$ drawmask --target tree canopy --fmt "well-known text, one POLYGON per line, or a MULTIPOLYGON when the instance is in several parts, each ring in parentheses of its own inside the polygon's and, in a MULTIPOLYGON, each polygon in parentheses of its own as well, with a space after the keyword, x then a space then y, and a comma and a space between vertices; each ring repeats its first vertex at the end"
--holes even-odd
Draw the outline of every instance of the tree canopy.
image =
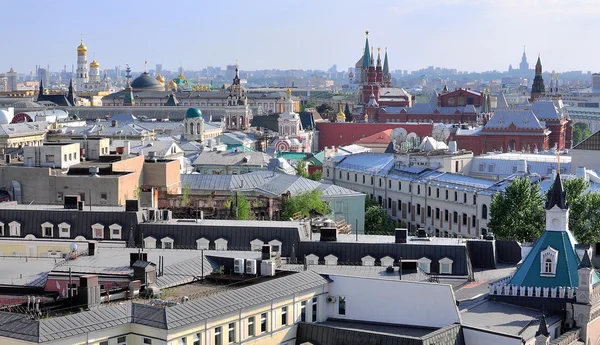
POLYGON ((497 238, 507 240, 513 240, 521 242, 533 242, 539 237, 545 227, 545 217, 544 204, 545 198, 541 195, 539 182, 533 184, 526 178, 518 178, 506 187, 505 193, 498 193, 493 196, 490 208, 491 219, 488 223, 489 230, 494 233, 497 238))
POLYGON ((584 122, 578 122, 573 125, 573 145, 576 145, 592 134, 590 128, 588 124, 584 122))
POLYGON ((583 178, 577 178, 575 179, 567 179, 563 180, 563 186, 566 192, 566 197, 569 208, 569 228, 579 243, 586 243, 588 244, 597 242, 600 238, 600 194, 596 192, 590 193, 584 193, 590 184, 583 178))
POLYGON ((296 169, 297 175, 305 178, 309 178, 308 169, 307 163, 304 161, 298 161, 296 165, 296 169))
POLYGON ((312 180, 317 181, 321 181, 322 179, 322 170, 316 170, 308 177, 312 180))
POLYGON ((229 209, 229 216, 234 219, 241 220, 246 220, 253 219, 254 215, 252 214, 250 202, 248 200, 244 195, 239 192, 235 192, 237 193, 232 194, 228 200, 223 205, 229 209))
POLYGON ((395 229, 401 225, 392 219, 385 209, 384 209, 372 198, 366 198, 365 203, 365 234, 393 234, 395 229))
POLYGON ((283 203, 283 210, 282 219, 286 220, 291 218, 298 212, 300 212, 303 218, 311 218, 311 211, 326 215, 330 213, 330 209, 329 204, 321 199, 322 192, 317 189, 290 197, 283 203))

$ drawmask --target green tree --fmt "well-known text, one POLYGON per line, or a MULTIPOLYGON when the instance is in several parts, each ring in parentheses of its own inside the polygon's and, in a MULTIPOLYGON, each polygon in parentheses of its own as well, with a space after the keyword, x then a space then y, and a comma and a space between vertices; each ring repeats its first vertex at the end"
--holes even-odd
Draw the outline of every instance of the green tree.
POLYGON ((133 194, 133 198, 136 200, 140 200, 141 196, 141 191, 142 193, 141 187, 137 186, 138 187, 134 188, 133 194))
POLYGON ((322 179, 322 170, 315 170, 310 176, 309 178, 312 180, 317 181, 321 181, 322 179))
POLYGON ((232 194, 228 200, 223 205, 230 210, 230 216, 235 219, 240 220, 248 220, 253 218, 252 210, 251 209, 251 205, 247 198, 239 192, 235 192, 237 193, 232 194))
POLYGON ((317 107, 316 108, 317 112, 319 112, 319 114, 323 115, 325 114, 334 112, 334 108, 329 105, 325 103, 324 103, 317 107))
POLYGON ((401 224, 393 220, 386 210, 381 207, 373 198, 366 198, 365 203, 365 234, 393 234, 395 229, 401 224))
POLYGON ((181 206, 185 207, 189 206, 190 200, 190 195, 191 187, 189 183, 187 183, 184 188, 182 194, 181 206))
POLYGON ((600 193, 594 192, 584 194, 570 206, 570 213, 569 226, 575 237, 579 243, 588 244, 592 244, 598 242, 600 239, 600 193))
POLYGON ((300 112, 303 112, 310 108, 315 108, 315 104, 311 101, 310 101, 305 104, 300 106, 300 112))
POLYGON ((309 178, 307 163, 304 161, 298 161, 296 165, 296 167, 297 175, 298 175, 305 178, 309 178))
POLYGON ((283 210, 282 219, 290 219, 298 212, 300 212, 303 218, 310 218, 312 210, 325 215, 331 212, 329 204, 321 199, 322 192, 317 189, 290 197, 283 203, 283 210))
POLYGON ((498 239, 533 242, 539 237, 545 227, 544 197, 541 195, 539 183, 532 184, 527 178, 518 178, 506 187, 505 193, 498 193, 493 196, 490 208, 491 219, 488 223, 489 230, 495 234, 498 239))
POLYGON ((590 136, 592 134, 590 128, 588 124, 584 122, 578 122, 573 125, 573 143, 574 145, 578 144, 586 138, 590 136))

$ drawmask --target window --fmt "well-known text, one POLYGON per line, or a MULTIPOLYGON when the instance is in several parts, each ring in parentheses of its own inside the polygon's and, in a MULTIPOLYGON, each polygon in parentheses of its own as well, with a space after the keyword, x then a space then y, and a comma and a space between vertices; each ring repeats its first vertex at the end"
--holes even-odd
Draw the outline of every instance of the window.
POLYGON ((474 227, 475 227, 476 223, 476 216, 474 215, 472 215, 472 222, 471 226, 474 227))
POLYGON ((426 257, 423 257, 417 260, 418 266, 422 271, 426 273, 430 273, 430 268, 431 260, 426 257))
POLYGON ((339 179, 343 178, 342 177, 342 171, 339 171, 339 179))
POLYGON ((371 185, 375 184, 374 183, 374 178, 372 175, 370 178, 371 182, 371 185))
MULTIPOLYGON (((198 250, 208 250, 209 248, 209 246, 210 240, 209 240, 205 238, 201 238, 197 240, 196 241, 198 250)), ((262 250, 262 243, 260 246, 260 249, 256 249, 258 250, 262 250)))
POLYGON ((402 203, 400 199, 398 199, 397 204, 398 211, 401 211, 401 207, 402 203))
POLYGON ((388 198, 388 207, 386 208, 389 208, 387 209, 392 208, 392 199, 390 198, 388 198))
POLYGON ((382 185, 382 180, 383 179, 379 178, 379 187, 383 186, 382 185))
POLYGON ((215 240, 215 250, 219 250, 223 251, 227 250, 227 245, 228 241, 222 238, 218 238, 220 239, 215 240))
POLYGON ((548 274, 552 273, 552 261, 549 257, 548 259, 546 259, 544 267, 544 273, 548 274))
POLYGON ((362 183, 365 184, 366 182, 366 178, 363 174, 362 179, 362 183))
POLYGON ((118 337, 117 340, 117 345, 122 345, 126 344, 126 337, 124 336, 120 337, 118 337))
POLYGON ((312 302, 312 321, 313 323, 317 322, 318 310, 318 297, 313 297, 312 302))
POLYGON ((350 179, 350 175, 348 171, 347 173, 347 179, 349 182, 350 179))
POLYGON ((417 185, 417 195, 421 195, 421 185, 417 185))
POLYGON ((462 225, 466 226, 467 224, 467 215, 468 214, 464 213, 462 215, 462 225))
POLYGON ((453 212, 453 223, 457 223, 458 221, 458 214, 457 212, 453 212))
POLYGON ((287 306, 283 306, 281 310, 281 325, 283 326, 287 325, 288 321, 287 322, 288 318, 287 310, 288 310, 287 306))
POLYGON ((436 197, 439 198, 440 196, 440 192, 439 188, 436 188, 436 197))
POLYGON ((229 323, 228 330, 228 340, 229 344, 235 343, 236 339, 235 328, 235 323, 229 323))
POLYGON ((409 183, 409 193, 412 193, 412 184, 409 183))
POLYGON ((194 334, 193 339, 193 343, 191 344, 196 345, 201 345, 201 334, 199 333, 195 333, 197 334, 194 334))
POLYGON ((458 200, 458 193, 456 190, 454 193, 454 199, 456 203, 458 200))
POLYGON ((181 337, 183 338, 180 338, 178 345, 186 345, 187 343, 187 338, 185 337, 181 337))
POLYGON ((558 257, 558 251, 552 247, 548 246, 547 248, 540 253, 541 263, 541 276, 546 277, 554 277, 556 274, 556 265, 558 257))
POLYGON ((165 237, 161 239, 162 248, 165 249, 173 249, 174 244, 174 240, 172 238, 168 237, 165 237))
POLYGON ((254 337, 255 335, 255 317, 253 316, 248 318, 248 337, 254 337))
POLYGON ((447 189, 445 192, 445 199, 448 200, 449 198, 449 192, 447 189))
POLYGON ((260 332, 263 333, 267 332, 267 313, 262 313, 260 316, 260 332))
POLYGON ((411 210, 411 202, 408 202, 408 208, 407 212, 409 212, 410 214, 411 210))
POLYGON ((300 312, 300 321, 302 322, 306 322, 306 301, 302 301, 301 303, 300 312))
POLYGON ((220 327, 216 327, 214 330, 214 345, 222 345, 222 328, 220 327))
POLYGON ((495 166, 494 164, 490 164, 488 167, 488 172, 490 173, 494 172, 494 168, 495 166))
POLYGON ((439 259, 440 269, 440 273, 443 274, 451 274, 452 272, 452 265, 453 261, 450 259, 446 257, 440 260, 439 259))
POLYGON ((144 248, 153 249, 157 248, 156 247, 156 239, 150 236, 149 236, 145 238, 144 238, 143 242, 144 248))
POLYGON ((122 228, 120 225, 116 224, 113 224, 109 226, 110 232, 110 238, 113 239, 121 239, 121 232, 122 228))
POLYGON ((328 167, 326 170, 326 176, 329 177, 330 175, 330 171, 328 167))
POLYGON ((420 215, 421 213, 421 208, 420 204, 417 204, 416 207, 416 211, 417 215, 420 215))
POLYGON ((488 214, 488 210, 487 205, 483 204, 485 205, 482 205, 482 219, 487 219, 488 214))
POLYGON ((436 219, 440 219, 440 209, 438 208, 436 208, 436 219))
POLYGON ((55 155, 46 155, 46 162, 49 163, 53 163, 55 161, 54 156, 55 155))
POLYGON ((477 204, 477 195, 473 195, 473 205, 477 204))
POLYGON ((402 184, 400 180, 398 183, 398 190, 401 191, 402 189, 402 184))
POLYGON ((53 224, 49 223, 50 222, 46 222, 41 225, 42 229, 42 237, 53 237, 53 224))
POLYGON ((354 177, 354 182, 357 182, 357 175, 355 172, 354 177))
POLYGON ((467 193, 464 193, 463 202, 464 203, 466 204, 467 202, 467 193))
POLYGON ((449 218, 449 214, 448 210, 444 210, 444 221, 447 222, 448 222, 449 218))
POLYGON ((57 192, 57 201, 63 201, 63 199, 64 195, 63 192, 57 192))
POLYGON ((388 188, 390 189, 392 188, 391 184, 392 186, 392 181, 390 180, 388 180, 388 188))
POLYGON ((432 210, 430 206, 427 206, 427 216, 429 219, 432 215, 432 210))
POLYGON ((107 200, 107 193, 100 193, 100 201, 102 202, 106 202, 107 200))
POLYGON ((9 235, 12 236, 20 236, 20 227, 21 227, 19 222, 14 221, 10 223, 9 224, 9 235))
POLYGON ((104 236, 104 226, 101 224, 97 223, 93 225, 92 226, 92 238, 97 239, 102 239, 104 236))
POLYGON ((345 316, 346 314, 346 309, 345 296, 339 296, 338 299, 338 315, 341 316, 345 316))
POLYGON ((98 344, 100 345, 109 345, 109 342, 107 341, 103 341, 98 344))
POLYGON ((148 338, 144 338, 143 341, 144 345, 145 344, 151 345, 152 344, 152 340, 148 338))

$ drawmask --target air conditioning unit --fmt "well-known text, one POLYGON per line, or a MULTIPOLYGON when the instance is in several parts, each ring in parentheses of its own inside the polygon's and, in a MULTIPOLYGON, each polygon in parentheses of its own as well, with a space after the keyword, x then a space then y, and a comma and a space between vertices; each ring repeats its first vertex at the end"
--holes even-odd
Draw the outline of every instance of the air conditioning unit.
POLYGON ((335 296, 328 296, 326 300, 328 304, 329 303, 335 303, 337 300, 335 296))
POLYGON ((172 217, 172 211, 168 210, 162 210, 162 220, 165 221, 171 221, 172 217))
POLYGON ((261 276, 275 276, 275 262, 271 261, 262 261, 261 264, 261 271, 260 269, 261 276))
POLYGON ((237 274, 244 274, 245 270, 245 260, 243 259, 238 258, 234 259, 234 273, 237 274))
POLYGON ((257 261, 252 259, 247 259, 245 265, 245 273, 251 275, 256 275, 257 273, 257 261))
POLYGON ((48 251, 48 257, 61 258, 62 256, 62 252, 60 251, 48 251))

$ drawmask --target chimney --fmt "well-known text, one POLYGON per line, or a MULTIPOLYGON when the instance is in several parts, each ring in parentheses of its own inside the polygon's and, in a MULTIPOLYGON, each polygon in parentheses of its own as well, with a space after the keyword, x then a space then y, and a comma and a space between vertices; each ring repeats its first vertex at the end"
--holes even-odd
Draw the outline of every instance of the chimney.
POLYGON ((408 232, 406 228, 396 228, 395 231, 395 243, 407 243, 407 240, 408 232))
POLYGON ((93 167, 89 167, 89 172, 91 177, 99 177, 99 167, 95 166, 91 166, 93 167))
POLYGON ((116 120, 112 120, 111 122, 111 126, 113 127, 117 127, 118 125, 118 121, 116 120))
POLYGON ((270 260, 271 258, 271 246, 268 244, 262 246, 262 252, 261 259, 264 260, 270 260))
POLYGON ((156 152, 154 151, 149 151, 148 154, 148 160, 154 162, 158 161, 157 160, 156 157, 156 152))
POLYGON ((123 144, 124 146, 124 153, 125 155, 129 155, 130 153, 130 141, 128 140, 124 140, 123 144))

